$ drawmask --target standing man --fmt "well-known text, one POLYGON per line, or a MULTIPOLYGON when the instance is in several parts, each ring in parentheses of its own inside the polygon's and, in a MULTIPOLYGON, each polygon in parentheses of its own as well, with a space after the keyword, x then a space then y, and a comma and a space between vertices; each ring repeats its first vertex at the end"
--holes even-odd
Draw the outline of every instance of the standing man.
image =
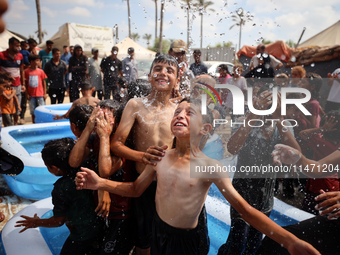
POLYGON ((37 43, 35 39, 31 38, 29 38, 28 41, 28 46, 29 46, 28 50, 30 54, 38 55, 36 48, 37 47, 37 43))
POLYGON ((53 58, 52 53, 53 43, 54 45, 53 41, 49 40, 47 41, 46 42, 46 48, 43 50, 39 51, 39 55, 42 62, 42 69, 44 69, 45 64, 50 60, 53 58))
POLYGON ((128 50, 128 54, 129 56, 125 58, 122 62, 122 65, 124 77, 126 80, 126 84, 129 84, 137 79, 138 79, 138 69, 137 62, 134 57, 135 54, 134 49, 133 47, 129 47, 128 50))
MULTIPOLYGON (((20 44, 19 40, 12 36, 9 40, 9 47, 6 51, 0 52, 0 66, 2 70, 10 74, 14 79, 12 83, 12 88, 16 91, 16 95, 18 99, 19 105, 21 104, 21 92, 25 92, 26 88, 25 87, 24 70, 23 55, 19 52, 20 48, 20 44)), ((14 116, 14 125, 18 125, 18 119, 20 112, 16 105, 16 113, 14 116)))
POLYGON ((66 63, 62 60, 61 59, 61 54, 59 49, 55 48, 52 49, 52 54, 53 58, 45 64, 45 66, 44 71, 48 78, 49 89, 48 92, 51 102, 51 104, 56 104, 57 99, 58 100, 58 104, 62 104, 64 100, 65 92, 65 81, 64 77, 67 72, 67 67, 66 63))
POLYGON ((122 63, 117 57, 118 52, 119 50, 117 46, 113 46, 112 48, 111 55, 107 57, 104 58, 101 62, 100 66, 102 71, 104 75, 104 99, 110 99, 112 93, 113 98, 119 101, 120 101, 119 89, 117 84, 119 77, 123 77, 122 67, 122 63))
MULTIPOLYGON (((261 55, 260 54, 266 53, 264 44, 261 44, 257 46, 256 51, 256 55, 252 57, 251 61, 250 62, 249 69, 251 70, 260 65, 259 60, 261 55)), ((270 65, 275 71, 280 69, 283 65, 280 61, 273 56, 267 53, 269 55, 270 59, 270 65)))
POLYGON ((102 100, 103 92, 103 87, 101 70, 99 62, 100 62, 99 55, 99 51, 97 48, 93 48, 92 51, 92 53, 93 57, 89 59, 88 72, 90 78, 91 84, 95 87, 95 91, 94 91, 92 96, 95 97, 96 93, 99 100, 102 100))
POLYGON ((190 65, 190 69, 193 73, 195 77, 196 76, 203 74, 207 74, 208 72, 207 67, 201 60, 201 51, 199 49, 195 49, 193 53, 194 60, 195 62, 190 65))
MULTIPOLYGON (((71 57, 73 53, 73 51, 72 49, 72 54, 70 51, 68 46, 66 45, 64 45, 63 48, 63 53, 61 57, 61 61, 62 60, 66 63, 67 67, 68 70, 69 64, 69 60, 71 57)), ((65 84, 67 93, 68 95, 69 85, 69 73, 67 72, 65 76, 65 84)), ((70 46, 70 48, 72 47, 73 50, 73 47, 74 46, 70 46)))

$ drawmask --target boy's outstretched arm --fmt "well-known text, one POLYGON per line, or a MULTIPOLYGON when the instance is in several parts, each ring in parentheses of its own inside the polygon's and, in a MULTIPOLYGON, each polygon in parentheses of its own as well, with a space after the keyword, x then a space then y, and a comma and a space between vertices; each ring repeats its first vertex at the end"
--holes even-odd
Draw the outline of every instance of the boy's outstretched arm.
POLYGON ((146 189, 150 185, 154 178, 155 173, 154 167, 148 164, 145 169, 139 177, 133 182, 118 182, 105 179, 100 177, 93 171, 87 168, 81 168, 83 172, 78 172, 75 180, 78 190, 85 189, 100 190, 104 190, 121 196, 130 197, 139 197, 146 189))
POLYGON ((21 215, 21 217, 25 219, 24 220, 20 220, 16 222, 18 224, 14 226, 17 227, 25 227, 18 233, 21 233, 30 228, 43 227, 59 227, 63 225, 66 222, 67 218, 65 217, 55 217, 53 216, 47 219, 40 219, 36 214, 32 217, 21 215))
MULTIPOLYGON (((146 152, 139 151, 128 148, 130 147, 125 146, 125 142, 130 133, 133 126, 136 120, 139 109, 138 102, 132 98, 127 104, 123 112, 121 120, 117 129, 111 141, 111 151, 116 155, 122 158, 138 162, 142 162, 142 163, 154 165, 156 163, 150 160, 159 161, 159 157, 153 155, 146 152)), ((161 155, 162 151, 159 152, 161 155)))
POLYGON ((275 223, 265 215, 248 204, 242 197, 234 188, 229 178, 214 179, 214 183, 219 189, 223 195, 238 212, 239 212, 243 219, 255 228, 269 237, 284 247, 288 250, 290 254, 299 255, 308 255, 306 254, 321 255, 313 246, 302 240, 298 238, 294 235, 281 227, 275 223))

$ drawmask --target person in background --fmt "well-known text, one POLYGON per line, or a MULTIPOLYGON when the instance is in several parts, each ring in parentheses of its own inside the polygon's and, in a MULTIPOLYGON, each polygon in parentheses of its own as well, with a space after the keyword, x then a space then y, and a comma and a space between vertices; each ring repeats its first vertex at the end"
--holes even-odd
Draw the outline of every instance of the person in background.
POLYGON ((275 84, 280 87, 287 87, 287 86, 289 83, 289 79, 288 75, 284 74, 285 73, 282 73, 275 75, 274 80, 275 84))
POLYGON ((305 77, 306 73, 306 70, 301 66, 296 66, 292 68, 291 73, 291 78, 289 84, 288 83, 287 87, 299 87, 299 85, 298 85, 302 78, 305 77))
MULTIPOLYGON (((29 46, 29 42, 27 41, 21 41, 20 44, 21 49, 20 52, 23 55, 24 69, 28 68, 30 64, 28 58, 29 54, 31 54, 28 47, 29 46)), ((25 92, 21 92, 21 98, 20 109, 21 107, 20 116, 20 120, 18 124, 25 124, 25 115, 27 107, 27 100, 25 92)))
POLYGON ((90 80, 90 81, 95 88, 95 89, 92 96, 95 97, 96 93, 99 100, 102 100, 103 94, 103 87, 101 70, 100 65, 101 59, 99 59, 99 50, 96 48, 92 48, 92 53, 93 57, 89 59, 88 72, 90 80))
POLYGON ((125 58, 122 62, 122 68, 123 74, 127 84, 128 84, 138 79, 138 67, 137 62, 134 56, 135 56, 135 51, 133 47, 129 47, 128 50, 128 57, 125 58))
POLYGON ((194 76, 197 76, 201 74, 207 74, 208 72, 207 66, 201 61, 201 51, 199 49, 195 49, 193 53, 194 60, 195 62, 190 65, 190 70, 193 72, 194 76))
POLYGON ((20 44, 20 48, 21 48, 20 52, 23 56, 24 68, 25 70, 29 65, 28 55, 31 53, 28 51, 28 41, 21 41, 20 44))
POLYGON ((260 65, 259 60, 260 59, 262 54, 264 54, 264 53, 268 55, 270 59, 269 63, 270 65, 274 70, 275 71, 279 70, 283 65, 280 61, 273 56, 267 53, 266 50, 266 46, 263 44, 259 44, 256 49, 256 53, 252 58, 250 62, 249 69, 251 70, 260 65))
POLYGON ((42 62, 42 69, 44 69, 45 64, 50 60, 53 58, 52 53, 53 43, 54 45, 53 41, 49 40, 47 40, 46 43, 46 48, 40 51, 39 50, 39 55, 42 62))
POLYGON ((45 72, 48 78, 49 88, 48 93, 51 100, 51 104, 55 104, 58 100, 58 104, 62 104, 64 100, 65 92, 65 80, 64 78, 67 71, 67 67, 66 63, 62 60, 60 58, 60 50, 56 48, 53 48, 52 51, 53 58, 45 64, 44 72, 45 72))
MULTIPOLYGON (((8 41, 9 47, 6 51, 0 52, 0 64, 1 70, 6 72, 10 74, 14 79, 12 83, 12 88, 16 91, 16 95, 19 101, 19 106, 21 103, 21 93, 26 91, 24 75, 24 68, 23 57, 21 53, 19 52, 20 48, 20 44, 19 40, 12 36, 8 41)), ((18 107, 14 116, 14 125, 17 125, 20 113, 18 107)))
MULTIPOLYGON (((67 47, 69 46, 65 45, 63 47, 63 54, 61 56, 61 60, 62 60, 66 63, 67 67, 67 71, 69 67, 69 59, 71 58, 72 54, 69 49, 74 46, 67 47)), ((67 72, 65 76, 65 90, 68 96, 69 88, 69 72, 67 72)))

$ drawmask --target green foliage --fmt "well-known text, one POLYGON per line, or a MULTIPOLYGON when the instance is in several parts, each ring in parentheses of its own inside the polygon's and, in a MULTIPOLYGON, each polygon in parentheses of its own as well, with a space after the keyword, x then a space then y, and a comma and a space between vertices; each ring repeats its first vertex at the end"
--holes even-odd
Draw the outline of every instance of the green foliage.
POLYGON ((140 35, 137 33, 132 33, 131 35, 131 39, 135 41, 136 42, 140 39, 140 35))
POLYGON ((216 45, 211 47, 210 45, 210 48, 219 48, 223 47, 224 48, 228 48, 232 47, 233 43, 231 41, 225 42, 223 40, 223 43, 216 43, 216 45))
MULTIPOLYGON (((174 40, 172 39, 162 39, 162 53, 167 54, 171 44, 174 40)), ((159 38, 157 38, 154 42, 153 46, 148 47, 148 49, 153 51, 158 52, 159 40, 159 38)))
POLYGON ((290 39, 289 40, 285 42, 289 47, 294 48, 296 47, 296 43, 292 41, 294 40, 290 39))

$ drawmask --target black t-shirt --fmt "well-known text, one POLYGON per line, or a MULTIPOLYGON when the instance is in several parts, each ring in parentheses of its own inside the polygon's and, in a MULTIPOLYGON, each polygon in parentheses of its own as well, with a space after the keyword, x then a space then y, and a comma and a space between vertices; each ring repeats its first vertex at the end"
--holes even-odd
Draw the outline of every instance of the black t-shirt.
POLYGON ((116 85, 117 80, 118 82, 119 71, 122 71, 122 62, 118 59, 111 59, 111 57, 109 56, 102 59, 100 66, 102 69, 104 76, 104 86, 112 86, 116 85))

